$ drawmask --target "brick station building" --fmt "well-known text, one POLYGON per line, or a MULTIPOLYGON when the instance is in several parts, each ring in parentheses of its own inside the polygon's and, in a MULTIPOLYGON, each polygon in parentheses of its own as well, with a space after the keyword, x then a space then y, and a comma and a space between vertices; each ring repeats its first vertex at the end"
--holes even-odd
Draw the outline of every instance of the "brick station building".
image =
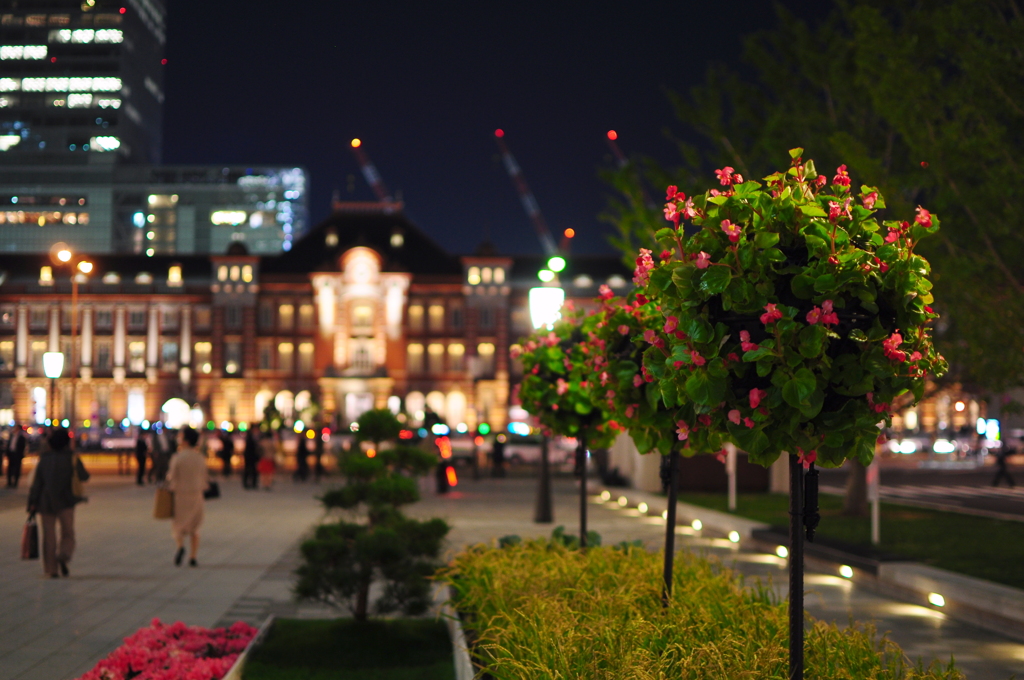
MULTIPOLYGON (((55 391, 53 412, 78 426, 161 420, 163 404, 176 396, 202 412, 202 421, 245 423, 261 421, 265 407, 272 403, 287 417, 296 417, 314 403, 322 409, 319 421, 344 428, 369 407, 404 409, 416 422, 429 408, 451 425, 507 424, 510 388, 519 377, 509 358, 509 346, 531 330, 527 301, 528 289, 537 285, 542 257, 503 257, 484 246, 474 255, 456 257, 444 251, 402 214, 400 205, 335 203, 332 216, 306 233, 288 253, 255 256, 238 241, 222 255, 96 255, 80 253, 66 266, 46 255, 0 254, 0 419, 34 424, 48 417, 50 382, 43 373, 42 354, 62 350, 66 364, 55 391), (82 257, 93 263, 93 271, 72 284, 72 267, 82 257)), ((591 301, 603 282, 625 292, 628 273, 616 257, 571 257, 560 279, 568 300, 591 301)))

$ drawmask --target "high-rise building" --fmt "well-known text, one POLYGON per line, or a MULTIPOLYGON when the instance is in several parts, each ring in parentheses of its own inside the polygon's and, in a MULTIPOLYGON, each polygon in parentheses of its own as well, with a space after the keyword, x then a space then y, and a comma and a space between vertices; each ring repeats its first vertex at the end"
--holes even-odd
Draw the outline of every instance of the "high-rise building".
POLYGON ((98 155, 115 154, 119 160, 142 163, 160 163, 165 33, 165 10, 160 0, 3 0, 0 4, 0 164, 61 163, 89 163, 98 155))

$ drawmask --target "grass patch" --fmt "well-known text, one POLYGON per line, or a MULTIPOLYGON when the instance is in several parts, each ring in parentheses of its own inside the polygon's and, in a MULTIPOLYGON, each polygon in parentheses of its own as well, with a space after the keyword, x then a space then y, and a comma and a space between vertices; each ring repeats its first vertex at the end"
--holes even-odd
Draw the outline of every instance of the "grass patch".
POLYGON ((374 620, 358 623, 351 619, 317 620, 280 619, 275 621, 264 643, 256 649, 246 664, 243 680, 334 680, 342 677, 348 680, 451 680, 454 674, 450 639, 444 622, 431 619, 404 619, 374 620))
MULTIPOLYGON (((672 598, 666 610, 660 605, 662 557, 641 548, 595 548, 582 552, 541 540, 497 549, 478 547, 458 555, 444 575, 456 587, 458 609, 464 613, 475 642, 472 654, 495 680, 662 680, 703 680, 710 678, 757 680, 783 680, 788 677, 788 604, 776 601, 773 591, 759 586, 744 588, 736 574, 717 563, 686 552, 677 554, 672 598)), ((805 641, 805 677, 839 680, 964 680, 958 669, 936 663, 929 671, 908 663, 900 648, 885 638, 877 639, 872 626, 854 626, 846 629, 813 620, 805 641)))
MULTIPOLYGON (((881 550, 933 566, 1019 588, 1024 588, 1024 570, 1019 569, 1024 560, 1024 523, 912 507, 882 502, 881 508, 881 550)), ((870 546, 870 517, 848 517, 842 514, 842 497, 822 494, 820 501, 822 519, 816 532, 821 536, 856 545, 870 546)), ((740 494, 737 498, 737 515, 774 525, 789 526, 788 494, 740 494)), ((727 497, 723 494, 699 493, 679 493, 679 501, 727 512, 727 497)))

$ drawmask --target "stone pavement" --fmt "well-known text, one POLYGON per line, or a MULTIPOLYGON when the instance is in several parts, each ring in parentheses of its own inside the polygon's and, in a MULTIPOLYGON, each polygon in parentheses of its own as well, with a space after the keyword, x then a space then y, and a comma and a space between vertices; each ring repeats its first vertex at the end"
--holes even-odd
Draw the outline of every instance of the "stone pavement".
MULTIPOLYGON (((95 475, 87 485, 90 502, 77 506, 76 527, 78 547, 67 579, 43 579, 40 561, 20 561, 19 542, 25 516, 25 488, 12 493, 4 489, 0 509, 0 680, 67 680, 83 674, 137 628, 147 625, 152 618, 206 626, 240 619, 255 622, 263 619, 271 601, 287 602, 289 582, 279 574, 283 561, 297 541, 323 514, 313 496, 317 487, 280 480, 272 492, 242 491, 238 476, 221 483, 223 498, 208 502, 197 568, 173 566, 174 546, 168 521, 152 520, 154 487, 136 487, 130 479, 95 475)), ((281 613, 302 614, 290 603, 281 613)))
MULTIPOLYGON (((0 680, 69 680, 85 672, 130 634, 154 617, 196 625, 226 625, 239 619, 258 624, 269 614, 298 617, 335 616, 335 612, 313 605, 298 605, 289 597, 293 571, 298 563, 297 543, 323 515, 314 497, 322 487, 279 481, 273 492, 242 491, 237 476, 222 486, 223 497, 208 504, 198 568, 173 567, 169 523, 151 519, 153 487, 138 488, 125 479, 96 475, 87 487, 92 501, 80 507, 76 520, 79 544, 69 579, 42 579, 39 562, 21 562, 18 547, 24 515, 24 490, 0 494, 0 680)), ((939 612, 875 595, 835 576, 808 574, 806 605, 813 616, 846 624, 850 619, 873 620, 913 658, 947 660, 953 654, 972 680, 1004 680, 1014 673, 1024 675, 1024 646, 951 620, 939 612)), ((424 481, 424 500, 409 508, 409 514, 422 518, 440 516, 453 523, 449 551, 509 534, 531 537, 547 536, 558 523, 576 534, 578 493, 569 479, 555 481, 555 524, 542 526, 532 523, 535 479, 465 480, 447 496, 436 496, 424 481)), ((664 521, 616 505, 591 503, 590 528, 601 533, 604 545, 639 539, 653 549, 662 546, 664 521)), ((680 533, 678 547, 716 555, 746 575, 769 578, 781 597, 786 596, 786 562, 772 555, 738 551, 725 539, 680 533)))

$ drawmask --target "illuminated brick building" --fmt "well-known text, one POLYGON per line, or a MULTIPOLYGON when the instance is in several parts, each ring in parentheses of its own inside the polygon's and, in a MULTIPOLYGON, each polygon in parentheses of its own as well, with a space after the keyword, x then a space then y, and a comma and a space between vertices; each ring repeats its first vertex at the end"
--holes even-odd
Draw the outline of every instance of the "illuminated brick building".
MULTIPOLYGON (((164 402, 176 396, 202 409, 204 421, 257 422, 271 402, 287 416, 303 411, 311 401, 323 407, 323 421, 344 427, 369 407, 403 408, 415 421, 430 409, 451 425, 506 424, 511 384, 518 378, 509 360, 509 346, 531 329, 525 300, 541 266, 540 258, 502 257, 481 249, 477 255, 457 257, 446 253, 391 204, 336 204, 332 216, 298 240, 288 253, 258 257, 236 243, 224 255, 80 255, 95 264, 90 276, 78 275, 74 351, 72 356, 72 302, 71 265, 60 265, 45 255, 0 255, 0 418, 32 423, 45 419, 50 386, 42 371, 42 353, 62 350, 69 359, 57 388, 54 412, 64 419, 73 410, 75 424, 159 420, 164 402)), ((603 282, 624 291, 626 273, 615 257, 572 258, 561 279, 568 298, 591 300, 603 282)))

